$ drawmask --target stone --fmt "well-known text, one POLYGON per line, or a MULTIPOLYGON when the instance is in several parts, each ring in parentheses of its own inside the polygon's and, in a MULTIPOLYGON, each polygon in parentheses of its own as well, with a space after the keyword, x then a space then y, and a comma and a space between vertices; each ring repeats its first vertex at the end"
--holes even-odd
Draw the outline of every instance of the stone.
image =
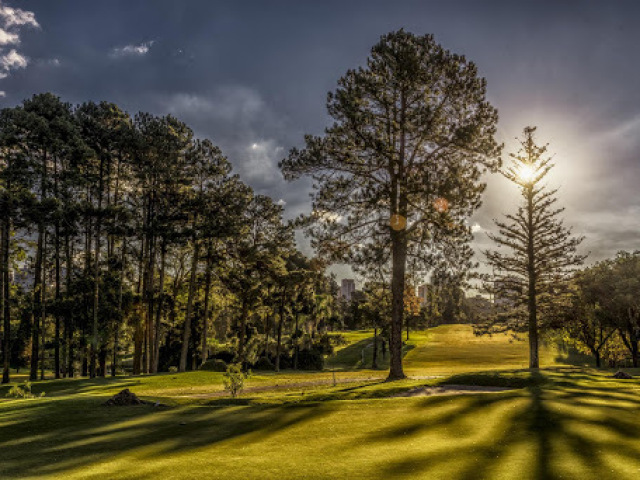
POLYGON ((118 406, 141 405, 147 403, 141 400, 133 393, 129 389, 125 389, 115 395, 104 403, 105 406, 118 406))

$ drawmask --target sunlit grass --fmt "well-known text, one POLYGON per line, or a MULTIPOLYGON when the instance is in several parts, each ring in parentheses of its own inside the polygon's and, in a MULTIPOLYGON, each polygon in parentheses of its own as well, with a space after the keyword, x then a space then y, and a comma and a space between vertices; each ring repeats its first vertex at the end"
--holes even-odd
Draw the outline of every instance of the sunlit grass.
MULTIPOLYGON (((245 392, 235 401, 222 391, 221 373, 205 372, 105 379, 35 382, 34 392, 45 390, 47 397, 28 400, 0 399, 0 478, 141 479, 223 478, 228 479, 339 479, 346 478, 387 479, 402 478, 503 479, 578 478, 582 479, 635 478, 640 470, 640 433, 636 423, 640 409, 640 386, 637 381, 617 381, 608 372, 563 365, 551 347, 542 352, 545 367, 537 374, 524 369, 527 357, 526 342, 510 342, 508 337, 474 337, 467 327, 449 326, 410 335, 412 344, 405 357, 407 370, 414 377, 400 382, 383 382, 386 372, 340 366, 333 386, 333 371, 258 373, 247 380, 245 392), (407 390, 441 383, 508 387, 507 391, 467 395, 399 398, 392 396, 407 390), (146 399, 163 401, 171 406, 104 407, 100 404, 124 387, 146 399)), ((352 335, 350 346, 367 340, 368 331, 352 335)), ((341 356, 335 355, 347 364, 354 359, 353 350, 341 356)))

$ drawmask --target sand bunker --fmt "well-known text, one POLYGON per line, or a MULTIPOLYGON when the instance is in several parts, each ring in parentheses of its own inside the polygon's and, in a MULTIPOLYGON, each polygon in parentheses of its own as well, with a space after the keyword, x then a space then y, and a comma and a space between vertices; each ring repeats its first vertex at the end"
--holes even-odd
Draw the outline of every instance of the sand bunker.
POLYGON ((426 387, 422 387, 398 394, 394 395, 394 397, 415 397, 426 396, 449 395, 474 394, 481 393, 494 393, 513 389, 508 387, 483 386, 467 385, 441 385, 443 386, 426 387))

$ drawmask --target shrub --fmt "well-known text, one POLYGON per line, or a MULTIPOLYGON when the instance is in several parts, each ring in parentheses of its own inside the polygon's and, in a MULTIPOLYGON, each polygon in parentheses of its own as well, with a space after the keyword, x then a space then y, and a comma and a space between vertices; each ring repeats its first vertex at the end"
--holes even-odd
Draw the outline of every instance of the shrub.
POLYGON ((329 355, 333 354, 334 350, 334 345, 343 345, 348 343, 342 335, 336 335, 332 337, 326 334, 322 334, 316 341, 313 346, 315 349, 319 350, 321 354, 325 355, 329 355), (340 336, 339 342, 335 340, 340 336))
POLYGON ((243 372, 240 364, 230 364, 223 375, 223 381, 225 390, 228 390, 233 398, 236 398, 243 388, 245 376, 243 372))
POLYGON ((286 352, 282 352, 280 356, 280 362, 279 366, 281 370, 289 369, 293 368, 293 360, 291 356, 286 352))
POLYGON ((336 346, 340 346, 349 344, 349 342, 345 337, 344 335, 340 334, 331 334, 333 335, 324 334, 323 337, 327 337, 330 342, 331 343, 336 346))
POLYGON ((170 366, 168 370, 170 374, 171 373, 176 373, 178 372, 178 368, 175 366, 170 366))
POLYGON ((270 359, 264 356, 258 359, 253 365, 253 369, 258 370, 272 370, 275 368, 274 365, 270 359))
POLYGON ((220 350, 213 354, 209 356, 209 360, 216 359, 222 360, 223 361, 227 364, 231 363, 233 362, 236 355, 235 351, 233 350, 228 350, 224 349, 226 350, 220 350))
POLYGON ((214 358, 216 359, 210 359, 205 362, 200 366, 200 370, 206 371, 221 372, 227 372, 227 363, 220 359, 214 358))
POLYGON ((38 395, 33 394, 31 390, 31 384, 28 380, 24 384, 20 385, 16 385, 12 387, 6 395, 7 397, 16 398, 22 398, 24 399, 29 398, 44 397, 46 393, 42 392, 38 395))
POLYGON ((303 370, 322 370, 324 366, 324 357, 321 351, 316 348, 301 350, 298 354, 298 369, 303 370))

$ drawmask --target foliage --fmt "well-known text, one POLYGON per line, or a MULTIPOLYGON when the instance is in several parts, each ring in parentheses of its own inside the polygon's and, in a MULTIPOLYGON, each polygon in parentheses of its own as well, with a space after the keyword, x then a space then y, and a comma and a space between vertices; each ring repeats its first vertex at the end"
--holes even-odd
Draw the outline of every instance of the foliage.
POLYGON ((619 252, 615 258, 602 261, 578 273, 575 278, 575 293, 565 328, 574 333, 575 337, 589 349, 599 363, 599 350, 603 349, 609 362, 621 362, 623 355, 620 347, 624 346, 631 357, 634 366, 640 365, 640 356, 638 347, 640 333, 640 252, 619 252))
POLYGON ((235 346, 222 360, 253 363, 278 316, 278 349, 303 347, 303 337, 325 327, 335 313, 333 290, 323 262, 306 258, 294 248, 293 227, 283 220, 283 208, 267 196, 257 194, 239 179, 221 150, 208 139, 197 139, 187 124, 172 116, 156 116, 143 111, 132 117, 114 104, 87 102, 75 107, 52 94, 41 94, 0 112, 0 325, 3 331, 3 382, 9 382, 9 367, 30 364, 30 377, 35 380, 48 367, 59 377, 114 375, 125 368, 135 374, 159 372, 176 365, 179 370, 195 369, 207 360, 217 343, 235 346), (51 358, 53 365, 44 365, 44 358, 51 358))
POLYGON ((236 398, 242 390, 244 386, 245 374, 242 369, 242 365, 238 364, 232 364, 227 366, 225 373, 223 375, 223 381, 225 390, 229 391, 232 398, 236 398))
POLYGON ((338 82, 338 89, 328 95, 327 109, 334 121, 322 137, 306 136, 304 150, 293 149, 280 164, 286 178, 292 180, 308 174, 314 181, 313 210, 307 221, 307 231, 320 255, 332 261, 348 262, 364 273, 385 264, 390 277, 391 305, 391 379, 403 378, 401 346, 404 307, 403 300, 407 262, 415 269, 426 272, 436 267, 463 273, 470 265, 471 250, 467 244, 472 235, 464 220, 479 206, 484 185, 480 180, 482 172, 497 168, 500 148, 494 140, 498 112, 485 100, 486 82, 478 74, 475 64, 439 46, 431 35, 417 36, 401 30, 384 35, 373 48, 365 66, 348 72, 338 82))
POLYGON ((227 363, 223 360, 216 358, 208 360, 201 365, 199 369, 205 371, 222 372, 226 372, 228 368, 227 363))
POLYGON ((272 370, 276 367, 274 365, 268 357, 262 356, 254 363, 253 362, 252 368, 255 370, 272 370))
POLYGON ((46 392, 41 392, 40 394, 36 395, 32 393, 32 385, 30 381, 27 381, 22 384, 12 386, 6 395, 6 397, 15 398, 30 399, 28 398, 44 397, 46 392))
POLYGON ((557 190, 548 190, 542 182, 553 167, 550 157, 546 156, 547 146, 537 146, 534 139, 535 127, 526 127, 524 131, 524 138, 520 140, 521 148, 517 153, 511 154, 512 164, 500 172, 519 188, 522 201, 515 214, 506 214, 507 221, 495 221, 499 233, 488 235, 502 250, 484 251, 488 263, 495 272, 485 287, 494 295, 494 304, 500 307, 499 312, 484 329, 490 331, 500 328, 528 332, 530 345, 530 368, 538 368, 538 328, 548 326, 557 313, 570 268, 581 264, 585 257, 576 253, 577 249, 583 238, 572 236, 559 217, 564 209, 557 207, 557 190))

